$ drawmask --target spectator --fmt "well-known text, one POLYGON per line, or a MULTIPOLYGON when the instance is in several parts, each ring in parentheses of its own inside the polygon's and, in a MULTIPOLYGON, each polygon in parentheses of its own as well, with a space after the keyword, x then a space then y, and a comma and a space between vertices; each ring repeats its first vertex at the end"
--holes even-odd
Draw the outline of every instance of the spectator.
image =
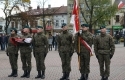
POLYGON ((53 40, 52 38, 52 46, 54 49, 55 43, 55 38, 56 37, 52 36, 53 40))
POLYGON ((57 32, 56 34, 55 39, 55 52, 57 50, 57 46, 58 36, 59 36, 57 32))
POLYGON ((5 50, 5 36, 6 35, 2 34, 1 39, 1 50, 5 50))
POLYGON ((116 34, 116 44, 121 43, 119 42, 120 38, 120 35, 118 34, 116 34))
POLYGON ((5 47, 7 48, 8 43, 9 35, 6 34, 5 37, 5 47))
POLYGON ((50 33, 48 38, 49 48, 49 52, 51 48, 51 52, 52 50, 52 44, 53 38, 51 34, 50 33))

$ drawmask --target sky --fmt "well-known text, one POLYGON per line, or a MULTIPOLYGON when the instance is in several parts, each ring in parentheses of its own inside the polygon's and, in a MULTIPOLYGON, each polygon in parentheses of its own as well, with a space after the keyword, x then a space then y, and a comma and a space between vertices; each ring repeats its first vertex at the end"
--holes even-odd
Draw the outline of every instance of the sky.
MULTIPOLYGON (((33 8, 33 9, 37 8, 37 5, 41 5, 42 8, 43 6, 42 7, 43 1, 45 2, 45 6, 43 7, 48 7, 49 3, 51 6, 52 7, 56 7, 63 6, 67 6, 67 0, 31 0, 31 4, 30 4, 33 8)), ((1 9, 3 6, 1 4, 0 7, 0 17, 4 17, 4 14, 2 10, 1 9)))

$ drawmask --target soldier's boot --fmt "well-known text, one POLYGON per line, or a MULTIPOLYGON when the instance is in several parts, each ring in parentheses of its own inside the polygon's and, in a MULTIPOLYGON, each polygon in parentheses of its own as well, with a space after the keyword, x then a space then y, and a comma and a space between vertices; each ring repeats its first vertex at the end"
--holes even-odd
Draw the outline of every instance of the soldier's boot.
POLYGON ((102 76, 101 80, 105 80, 104 76, 102 76))
POLYGON ((69 80, 69 74, 71 73, 66 73, 66 79, 64 80, 69 80))
POLYGON ((66 78, 66 73, 63 73, 62 79, 61 77, 60 80, 65 80, 66 78))
POLYGON ((80 79, 77 80, 86 80, 86 78, 84 74, 81 74, 81 75, 80 79))
POLYGON ((35 78, 38 79, 36 78, 41 78, 41 71, 39 69, 38 74, 35 78))
POLYGON ((8 77, 13 77, 14 73, 14 70, 12 68, 12 72, 9 76, 8 74, 8 77))
POLYGON ((30 69, 29 71, 28 69, 26 78, 29 78, 30 76, 30 69))
POLYGON ((89 74, 86 74, 86 80, 88 80, 88 78, 89 74))
POLYGON ((24 70, 24 74, 20 77, 22 78, 27 76, 27 70, 24 70))
POLYGON ((108 76, 107 78, 106 76, 104 80, 108 80, 108 76))
POLYGON ((41 79, 44 79, 45 77, 45 71, 42 71, 41 79))
POLYGON ((14 72, 13 77, 17 77, 18 76, 17 71, 15 68, 14 72))

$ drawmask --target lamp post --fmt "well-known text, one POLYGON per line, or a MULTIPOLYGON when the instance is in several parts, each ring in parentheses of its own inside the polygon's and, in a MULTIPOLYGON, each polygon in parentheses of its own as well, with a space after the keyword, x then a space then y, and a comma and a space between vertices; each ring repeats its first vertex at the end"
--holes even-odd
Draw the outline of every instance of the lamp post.
MULTIPOLYGON (((125 28, 125 11, 124 13, 124 30, 125 28)), ((125 30, 124 32, 124 48, 125 46, 125 30)))

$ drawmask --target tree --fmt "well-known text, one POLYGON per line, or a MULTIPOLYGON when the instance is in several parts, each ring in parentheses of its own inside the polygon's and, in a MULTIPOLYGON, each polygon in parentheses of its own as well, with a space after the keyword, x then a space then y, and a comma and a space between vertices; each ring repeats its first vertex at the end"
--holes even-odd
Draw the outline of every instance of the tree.
MULTIPOLYGON (((20 8, 22 6, 24 7, 24 10, 26 10, 27 8, 24 6, 27 5, 27 4, 24 4, 28 2, 22 3, 19 1, 18 0, 11 0, 11 2, 8 2, 8 0, 4 0, 3 2, 1 2, 3 4, 4 7, 2 8, 2 10, 5 16, 5 31, 7 35, 7 30, 8 30, 8 27, 12 19, 13 19, 14 12, 16 12, 15 14, 17 14, 17 11, 16 10, 18 10, 19 12, 22 12, 22 10, 20 8)), ((30 4, 28 3, 28 4, 30 4)), ((13 26, 12 27, 13 27, 13 26)))
MULTIPOLYGON (((114 16, 116 12, 118 9, 117 10, 117 5, 111 3, 111 0, 84 0, 85 4, 86 5, 85 8, 82 8, 80 5, 80 13, 81 13, 83 17, 85 22, 88 24, 89 24, 90 28, 90 32, 92 32, 92 27, 95 26, 106 25, 105 21, 106 22, 110 20, 112 16, 114 16), (86 12, 87 15, 85 15, 86 12), (89 17, 86 17, 87 16, 89 17)), ((79 0, 82 1, 83 1, 83 0, 79 0)))

